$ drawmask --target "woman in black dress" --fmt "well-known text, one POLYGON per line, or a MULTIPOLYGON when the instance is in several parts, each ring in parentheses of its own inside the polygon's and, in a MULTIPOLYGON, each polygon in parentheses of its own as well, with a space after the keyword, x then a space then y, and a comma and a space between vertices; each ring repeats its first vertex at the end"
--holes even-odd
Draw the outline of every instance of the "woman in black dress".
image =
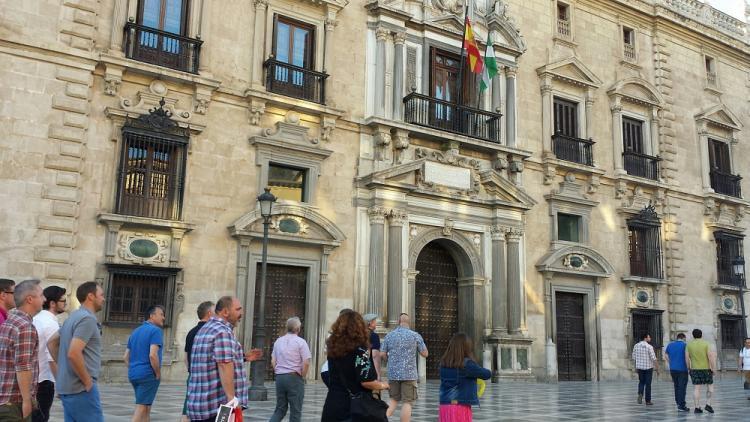
POLYGON ((341 313, 331 328, 331 334, 326 342, 328 358, 330 384, 323 410, 321 421, 326 422, 358 422, 352 420, 350 413, 350 394, 356 394, 363 391, 379 391, 388 388, 388 384, 377 381, 377 375, 369 351, 369 334, 363 318, 357 313, 353 311, 346 311, 341 313))

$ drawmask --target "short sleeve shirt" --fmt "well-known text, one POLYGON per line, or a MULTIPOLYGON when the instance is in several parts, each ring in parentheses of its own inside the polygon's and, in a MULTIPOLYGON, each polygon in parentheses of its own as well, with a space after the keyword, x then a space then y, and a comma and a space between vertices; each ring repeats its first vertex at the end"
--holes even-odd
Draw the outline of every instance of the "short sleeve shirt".
POLYGON ((669 363, 670 371, 683 372, 688 372, 685 357, 686 342, 678 340, 670 343, 666 348, 666 352, 669 357, 669 363))
POLYGON ((373 331, 371 331, 370 334, 370 349, 373 350, 380 350, 381 348, 381 344, 379 335, 373 331))
POLYGON ((22 402, 21 390, 17 381, 17 372, 28 371, 32 373, 31 394, 32 399, 36 396, 36 387, 38 375, 38 334, 32 322, 32 317, 24 311, 18 309, 14 309, 9 312, 8 319, 0 327, 0 375, 0 405, 22 402))
POLYGON ((381 351, 388 353, 388 376, 389 380, 401 381, 418 379, 417 368, 417 353, 426 349, 426 346, 421 336, 416 332, 404 327, 399 326, 394 330, 387 334, 382 344, 381 351))
POLYGON ((158 345, 158 357, 160 366, 162 361, 163 339, 162 329, 149 321, 145 321, 142 325, 135 329, 129 338, 127 347, 130 351, 128 371, 128 376, 129 380, 137 380, 147 378, 155 375, 150 359, 150 349, 152 345, 158 345))
POLYGON ((742 358, 742 369, 748 371, 750 371, 750 349, 744 347, 740 350, 739 355, 739 357, 742 358))
POLYGON ((82 351, 86 370, 95 381, 99 378, 101 366, 101 333, 95 315, 85 307, 81 307, 68 317, 60 329, 60 343, 57 361, 58 369, 55 388, 58 394, 75 394, 85 391, 85 387, 74 371, 67 358, 67 354, 73 339, 78 338, 87 344, 82 351))
POLYGON ((47 310, 43 310, 33 317, 33 323, 37 331, 39 339, 39 377, 38 382, 48 381, 55 382, 55 378, 50 367, 50 363, 53 359, 47 347, 47 343, 52 336, 59 331, 60 326, 56 316, 47 310))
POLYGON ((696 339, 688 342, 687 349, 691 363, 691 369, 695 370, 710 369, 709 366, 708 354, 710 347, 706 341, 702 339, 696 339))

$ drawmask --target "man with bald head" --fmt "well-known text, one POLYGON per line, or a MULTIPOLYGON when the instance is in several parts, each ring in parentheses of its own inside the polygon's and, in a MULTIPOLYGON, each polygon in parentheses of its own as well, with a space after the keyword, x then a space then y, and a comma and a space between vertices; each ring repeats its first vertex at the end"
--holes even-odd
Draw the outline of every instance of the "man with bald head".
POLYGON ((239 299, 225 295, 217 301, 214 314, 196 334, 193 345, 190 364, 191 371, 188 386, 187 415, 191 421, 201 421, 214 422, 220 405, 227 404, 234 407, 239 406, 246 407, 249 387, 244 362, 258 360, 261 354, 259 350, 253 350, 245 354, 241 345, 234 335, 233 330, 242 317, 243 309, 239 299))
POLYGON ((410 329, 410 317, 403 312, 399 317, 399 327, 387 334, 381 345, 381 356, 385 355, 388 365, 388 374, 390 402, 387 413, 389 417, 394 413, 398 403, 402 401, 401 422, 410 422, 412 403, 417 400, 417 381, 418 377, 417 366, 417 353, 426 358, 428 354, 426 346, 421 335, 410 329))

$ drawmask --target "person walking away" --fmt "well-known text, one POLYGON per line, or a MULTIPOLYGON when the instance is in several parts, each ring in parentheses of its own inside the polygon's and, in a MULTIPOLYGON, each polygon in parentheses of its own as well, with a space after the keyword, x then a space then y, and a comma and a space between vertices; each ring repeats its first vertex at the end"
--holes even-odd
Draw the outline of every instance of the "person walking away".
POLYGON ((36 407, 36 388, 38 373, 38 335, 33 323, 33 316, 41 311, 44 300, 39 280, 26 280, 15 286, 14 296, 15 308, 9 312, 7 320, 0 326, 0 381, 0 421, 7 422, 31 422, 33 408, 36 407))
POLYGON ((716 366, 716 356, 715 352, 711 350, 709 343, 702 339, 702 332, 699 328, 692 331, 693 339, 687 344, 686 351, 686 359, 690 377, 694 388, 693 394, 694 404, 694 413, 704 413, 700 406, 701 394, 702 385, 707 385, 706 402, 704 409, 710 413, 714 413, 714 410, 710 404, 714 393, 713 376, 716 366))
POLYGON ((288 319, 286 324, 287 334, 279 338, 274 342, 271 363, 274 370, 276 381, 276 408, 269 422, 281 422, 284 418, 288 409, 291 409, 290 422, 300 422, 301 418, 302 405, 304 397, 304 380, 310 367, 311 354, 307 342, 299 336, 301 329, 301 320, 296 316, 288 319))
POLYGON ((248 396, 248 382, 244 362, 259 360, 262 351, 255 349, 244 355, 242 346, 234 335, 233 330, 242 317, 243 309, 239 299, 225 295, 217 301, 214 314, 196 334, 192 349, 190 366, 191 370, 190 380, 188 384, 188 396, 187 413, 191 421, 199 421, 214 422, 221 404, 225 404, 234 407, 240 406, 246 409, 248 396))
POLYGON ((59 331, 48 343, 49 350, 57 364, 56 389, 63 405, 65 422, 104 422, 97 381, 101 370, 101 352, 102 344, 100 327, 95 316, 103 307, 105 299, 102 287, 96 282, 90 281, 82 284, 76 289, 76 297, 82 306, 66 319, 59 331))
MULTIPOLYGON (((192 348, 194 343, 195 336, 213 314, 214 303, 210 301, 200 303, 197 309, 198 323, 187 333, 184 350, 186 360, 185 364, 188 372, 188 376, 186 380, 186 388, 189 383, 191 369, 190 364, 192 348)), ((183 406, 182 415, 182 422, 191 422, 187 415, 187 390, 186 392, 183 406)))
POLYGON ((689 408, 686 407, 686 391, 688 379, 688 372, 685 355, 686 345, 686 337, 684 333, 677 333, 676 340, 667 345, 665 352, 665 358, 669 367, 671 376, 674 386, 674 393, 678 411, 689 412, 689 408))
POLYGON ((331 333, 326 342, 326 346, 328 357, 329 388, 325 401, 321 418, 321 422, 352 422, 351 408, 351 397, 360 393, 373 391, 378 392, 390 388, 388 384, 377 380, 377 375, 370 355, 368 342, 369 334, 366 324, 359 314, 351 310, 341 312, 331 328, 331 333))
POLYGON ((645 389, 645 395, 646 405, 652 405, 651 396, 651 386, 654 369, 658 369, 658 364, 654 350, 650 343, 651 339, 650 334, 644 334, 639 342, 634 346, 632 355, 635 362, 635 367, 638 373, 639 380, 638 389, 638 397, 637 401, 640 405, 643 401, 645 389))
POLYGON ((165 319, 165 308, 160 305, 150 306, 146 313, 146 321, 134 330, 128 340, 127 348, 123 359, 128 369, 128 378, 134 390, 136 407, 131 422, 150 422, 150 411, 160 383, 160 369, 162 361, 163 339, 162 329, 165 319))
POLYGON ((385 336, 382 345, 382 351, 388 364, 388 377, 390 388, 389 392, 390 400, 387 416, 392 416, 400 401, 402 404, 400 422, 409 422, 411 417, 412 403, 418 399, 417 388, 417 353, 426 358, 429 354, 421 335, 410 329, 410 320, 408 314, 402 313, 399 317, 399 326, 385 336))
POLYGON ((378 314, 370 313, 363 316, 365 323, 368 325, 370 346, 370 354, 373 360, 375 369, 377 374, 377 379, 381 380, 381 343, 379 335, 375 331, 377 326, 378 314))
POLYGON ((12 279, 0 279, 0 325, 6 320, 8 316, 8 312, 15 307, 14 291, 15 283, 12 279))
POLYGON ((750 338, 744 338, 744 347, 740 350, 739 354, 738 367, 738 372, 743 373, 744 371, 744 390, 748 390, 748 400, 750 400, 750 338))
POLYGON ((55 375, 57 371, 57 366, 48 349, 47 343, 61 328, 56 316, 65 311, 66 301, 66 289, 58 286, 49 286, 43 290, 44 301, 43 308, 33 319, 33 323, 37 331, 39 339, 39 375, 36 395, 39 407, 33 411, 32 422, 47 422, 55 393, 55 375))
POLYGON ((491 376, 491 371, 480 366, 475 361, 473 355, 473 342, 465 333, 455 333, 451 339, 445 352, 440 361, 439 422, 472 422, 472 405, 479 405, 477 379, 488 380, 491 376))

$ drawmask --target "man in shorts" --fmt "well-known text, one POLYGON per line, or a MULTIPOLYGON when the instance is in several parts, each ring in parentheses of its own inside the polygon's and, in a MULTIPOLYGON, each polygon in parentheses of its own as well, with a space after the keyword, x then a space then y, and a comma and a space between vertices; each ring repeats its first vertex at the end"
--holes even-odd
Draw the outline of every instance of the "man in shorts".
POLYGON ((381 356, 385 355, 388 365, 388 374, 390 401, 387 416, 392 416, 399 402, 402 402, 400 422, 409 422, 411 417, 412 403, 417 400, 417 381, 418 377, 416 352, 425 358, 429 355, 426 346, 421 335, 409 329, 410 321, 409 316, 404 313, 399 316, 399 327, 387 334, 381 345, 381 356))
POLYGON ((150 421, 150 411, 160 383, 160 369, 162 361, 163 339, 162 329, 165 319, 165 309, 160 305, 154 305, 147 310, 145 322, 134 330, 129 339, 124 358, 125 363, 128 367, 128 377, 134 389, 136 409, 133 415, 132 421, 146 422, 150 421))
POLYGON ((702 386, 707 384, 706 404, 704 408, 706 411, 713 414, 714 410, 710 404, 714 393, 713 374, 716 368, 716 356, 715 352, 711 350, 709 343, 702 339, 702 331, 699 329, 693 329, 692 334, 694 339, 687 344, 686 351, 686 360, 689 373, 694 389, 693 397, 694 399, 694 413, 704 413, 699 404, 700 403, 702 386))

